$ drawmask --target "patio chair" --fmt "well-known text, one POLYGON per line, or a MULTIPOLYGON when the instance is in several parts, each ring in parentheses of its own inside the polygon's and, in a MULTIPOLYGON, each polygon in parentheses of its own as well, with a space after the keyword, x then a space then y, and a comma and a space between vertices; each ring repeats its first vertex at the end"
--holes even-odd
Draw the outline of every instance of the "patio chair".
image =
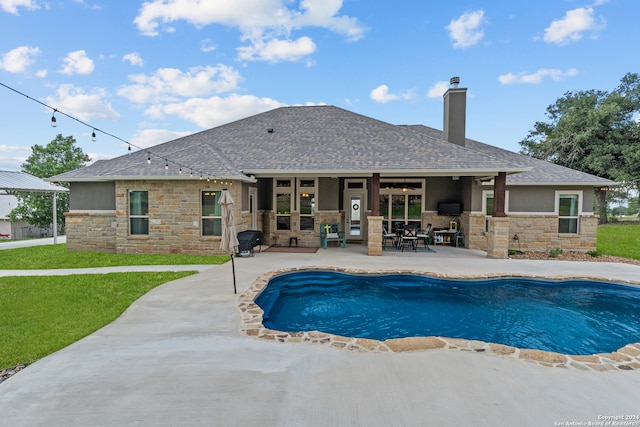
POLYGON ((465 237, 462 231, 462 230, 459 229, 456 233, 454 237, 455 247, 459 247, 461 245, 463 248, 464 246, 464 239, 465 237))
POLYGON ((401 235, 399 239, 398 245, 403 253, 406 246, 410 246, 413 251, 417 251, 417 239, 418 241, 417 232, 417 227, 410 225, 405 226, 401 235))
POLYGON ((383 250, 386 246, 387 242, 390 242, 392 247, 396 247, 398 237, 397 233, 393 232, 393 233, 387 231, 386 227, 383 227, 383 245, 382 243, 383 250))
POLYGON ((433 224, 429 223, 424 230, 416 235, 418 239, 419 240, 423 240, 425 249, 429 249, 429 236, 431 231, 432 225, 433 224))

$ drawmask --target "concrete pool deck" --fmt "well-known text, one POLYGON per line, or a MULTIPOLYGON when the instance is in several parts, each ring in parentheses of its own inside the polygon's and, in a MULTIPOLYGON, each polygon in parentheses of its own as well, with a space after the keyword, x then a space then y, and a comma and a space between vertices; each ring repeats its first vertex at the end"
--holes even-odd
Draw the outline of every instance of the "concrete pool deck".
POLYGON ((230 263, 157 287, 134 303, 120 318, 84 339, 33 364, 0 385, 0 425, 23 426, 103 426, 126 425, 151 426, 366 426, 494 426, 498 425, 545 426, 606 422, 613 416, 629 416, 615 421, 640 424, 640 399, 640 370, 611 370, 605 372, 550 368, 528 361, 495 354, 442 350, 393 353, 346 351, 323 345, 269 341, 245 335, 241 330, 241 314, 237 307, 239 295, 250 287, 258 277, 274 270, 312 266, 325 266, 367 270, 416 270, 443 274, 474 275, 505 273, 557 276, 599 277, 624 281, 640 281, 640 266, 610 263, 487 259, 483 252, 437 246, 437 253, 402 253, 386 250, 381 257, 367 257, 365 248, 349 245, 347 249, 332 248, 312 254, 256 253, 254 257, 235 259, 238 294, 234 296, 230 263))

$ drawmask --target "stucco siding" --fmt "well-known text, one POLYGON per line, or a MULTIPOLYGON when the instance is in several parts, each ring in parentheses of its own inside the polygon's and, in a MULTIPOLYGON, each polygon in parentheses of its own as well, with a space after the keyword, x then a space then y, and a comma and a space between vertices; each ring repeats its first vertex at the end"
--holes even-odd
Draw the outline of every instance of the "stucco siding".
POLYGON ((115 210, 115 182, 72 182, 70 185, 70 210, 75 211, 100 210, 104 211, 111 210, 115 210))

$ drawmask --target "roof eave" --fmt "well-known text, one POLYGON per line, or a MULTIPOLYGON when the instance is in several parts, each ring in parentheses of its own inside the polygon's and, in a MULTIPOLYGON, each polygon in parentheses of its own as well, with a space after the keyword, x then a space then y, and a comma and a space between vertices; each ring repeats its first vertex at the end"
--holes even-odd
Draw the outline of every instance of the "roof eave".
POLYGON ((509 167, 497 169, 493 168, 443 169, 339 169, 264 169, 253 169, 245 170, 245 173, 259 177, 278 176, 348 176, 352 177, 359 176, 368 177, 374 173, 378 173, 382 176, 398 176, 402 177, 411 176, 486 176, 495 176, 502 172, 509 174, 513 174, 532 171, 533 167, 509 167))
POLYGON ((234 180, 249 183, 253 183, 257 182, 256 178, 252 176, 208 176, 203 175, 202 177, 193 175, 185 174, 187 175, 169 176, 155 176, 151 175, 147 176, 137 176, 124 175, 79 177, 63 178, 58 178, 54 180, 48 179, 51 182, 101 182, 124 181, 144 181, 148 180, 153 181, 157 181, 161 180, 168 181, 188 181, 203 180, 230 181, 234 180))

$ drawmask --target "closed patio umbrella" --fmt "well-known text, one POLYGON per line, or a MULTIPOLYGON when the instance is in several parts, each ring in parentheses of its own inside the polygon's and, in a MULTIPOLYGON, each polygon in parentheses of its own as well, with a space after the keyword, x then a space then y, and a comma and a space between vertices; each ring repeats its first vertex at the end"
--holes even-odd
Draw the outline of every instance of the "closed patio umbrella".
POLYGON ((237 293, 236 286, 235 268, 234 261, 234 253, 239 244, 234 223, 233 207, 234 201, 227 189, 223 189, 220 198, 218 202, 221 206, 222 224, 222 236, 220 249, 226 253, 230 253, 231 257, 232 270, 233 278, 234 294, 237 293))

